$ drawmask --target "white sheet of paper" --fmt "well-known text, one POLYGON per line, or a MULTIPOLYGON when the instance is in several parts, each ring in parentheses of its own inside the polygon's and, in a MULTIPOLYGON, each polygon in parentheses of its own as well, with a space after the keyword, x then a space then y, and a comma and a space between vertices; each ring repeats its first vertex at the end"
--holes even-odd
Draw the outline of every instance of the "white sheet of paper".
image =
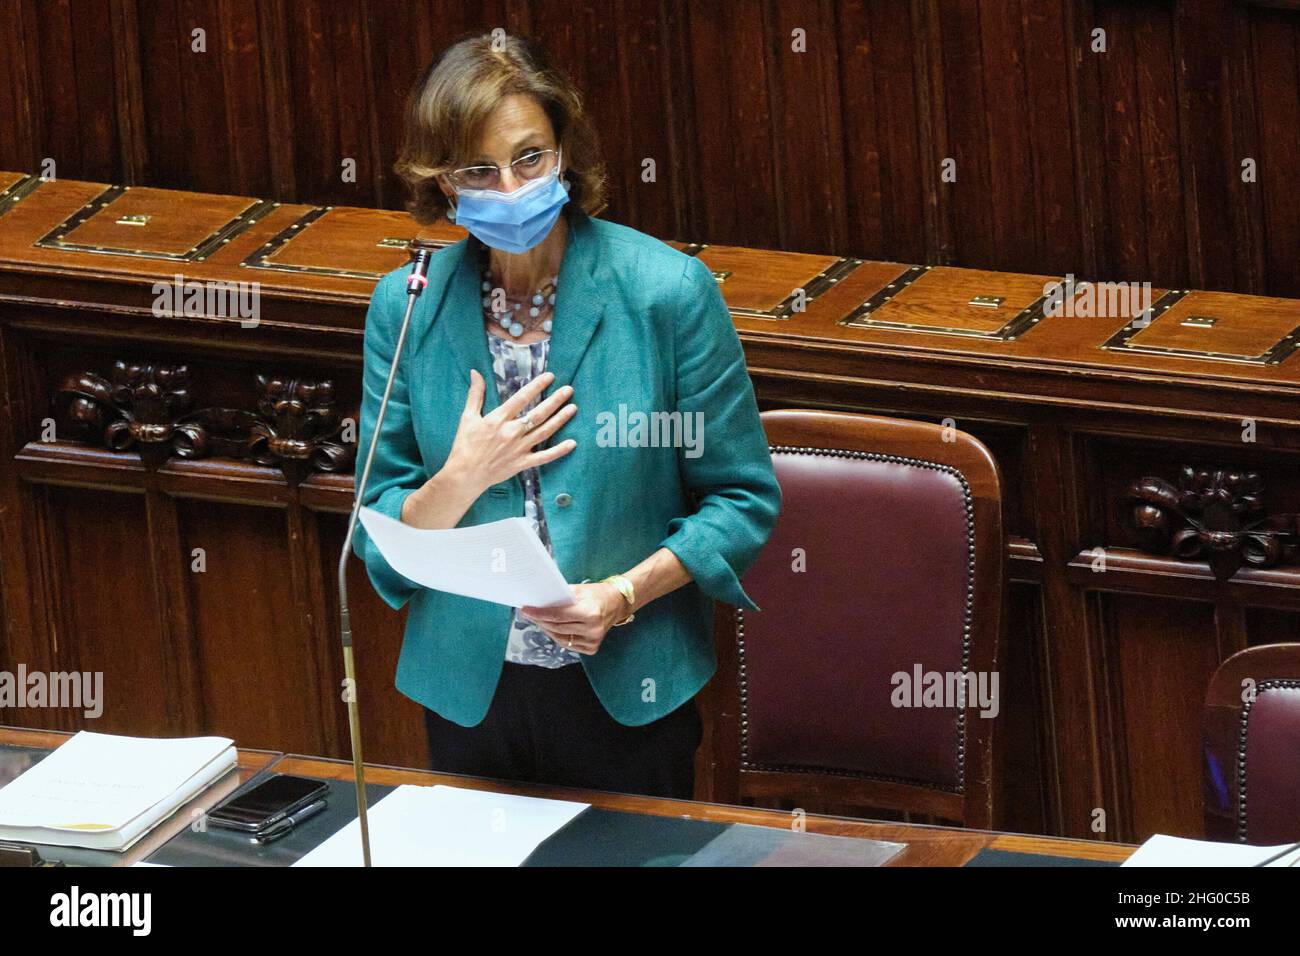
MULTIPOLYGON (((1286 845, 1264 847, 1233 843, 1196 840, 1157 834, 1149 839, 1124 862, 1121 866, 1218 866, 1223 867, 1252 866, 1282 851, 1286 845)), ((1267 866, 1287 866, 1295 861, 1300 849, 1275 861, 1267 866)))
MULTIPOLYGON (((518 866, 546 839, 587 808, 587 804, 441 786, 401 785, 374 804, 367 814, 373 866, 518 866)), ((359 822, 355 819, 292 865, 297 866, 362 866, 359 822)))
POLYGON ((545 607, 570 603, 576 598, 555 562, 525 517, 514 517, 484 524, 445 530, 416 529, 369 508, 360 509, 360 523, 391 567, 408 579, 429 588, 515 607, 528 606, 545 607))
POLYGON ((233 741, 222 736, 172 739, 138 738, 81 731, 0 791, 0 824, 11 827, 37 827, 80 830, 109 830, 123 827, 179 791, 197 773, 216 759, 234 765, 233 741))

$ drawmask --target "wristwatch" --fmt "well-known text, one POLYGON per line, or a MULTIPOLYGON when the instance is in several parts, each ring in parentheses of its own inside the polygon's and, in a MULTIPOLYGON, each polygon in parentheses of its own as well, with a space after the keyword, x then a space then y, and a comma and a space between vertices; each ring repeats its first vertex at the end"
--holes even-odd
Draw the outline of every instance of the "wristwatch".
MULTIPOLYGON (((630 608, 634 608, 636 605, 634 588, 631 581, 625 575, 615 574, 602 579, 602 583, 608 582, 614 585, 627 601, 630 608)), ((625 619, 615 622, 613 626, 619 626, 627 624, 634 620, 634 613, 629 613, 625 619)))

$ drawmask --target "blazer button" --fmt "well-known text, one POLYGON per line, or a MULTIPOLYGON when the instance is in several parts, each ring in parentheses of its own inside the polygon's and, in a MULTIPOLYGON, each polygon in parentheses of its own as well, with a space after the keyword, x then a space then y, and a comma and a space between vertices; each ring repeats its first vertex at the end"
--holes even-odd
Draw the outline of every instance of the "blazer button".
POLYGON ((563 508, 569 507, 572 501, 572 496, 567 493, 561 493, 556 495, 554 501, 557 506, 563 508))

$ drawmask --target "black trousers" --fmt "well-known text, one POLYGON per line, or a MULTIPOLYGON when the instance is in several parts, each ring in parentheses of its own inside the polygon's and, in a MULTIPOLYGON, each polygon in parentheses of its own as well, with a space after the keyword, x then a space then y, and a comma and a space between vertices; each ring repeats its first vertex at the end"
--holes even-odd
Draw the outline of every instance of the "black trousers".
POLYGON ((473 727, 465 728, 425 708, 431 765, 434 770, 499 779, 685 799, 693 797, 695 752, 702 738, 702 723, 694 698, 655 722, 641 726, 626 726, 612 718, 596 696, 580 663, 554 669, 507 662, 485 720, 473 727))

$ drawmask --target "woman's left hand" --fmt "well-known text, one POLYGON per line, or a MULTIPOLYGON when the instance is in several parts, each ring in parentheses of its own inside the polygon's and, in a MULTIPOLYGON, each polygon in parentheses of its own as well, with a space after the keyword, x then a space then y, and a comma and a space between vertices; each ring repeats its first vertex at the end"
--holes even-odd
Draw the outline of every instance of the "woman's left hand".
POLYGON ((623 619, 628 615, 627 600, 613 584, 606 582, 571 584, 576 597, 573 603, 545 608, 526 606, 520 608, 521 613, 561 645, 578 653, 592 655, 598 651, 606 635, 615 622, 623 619))

